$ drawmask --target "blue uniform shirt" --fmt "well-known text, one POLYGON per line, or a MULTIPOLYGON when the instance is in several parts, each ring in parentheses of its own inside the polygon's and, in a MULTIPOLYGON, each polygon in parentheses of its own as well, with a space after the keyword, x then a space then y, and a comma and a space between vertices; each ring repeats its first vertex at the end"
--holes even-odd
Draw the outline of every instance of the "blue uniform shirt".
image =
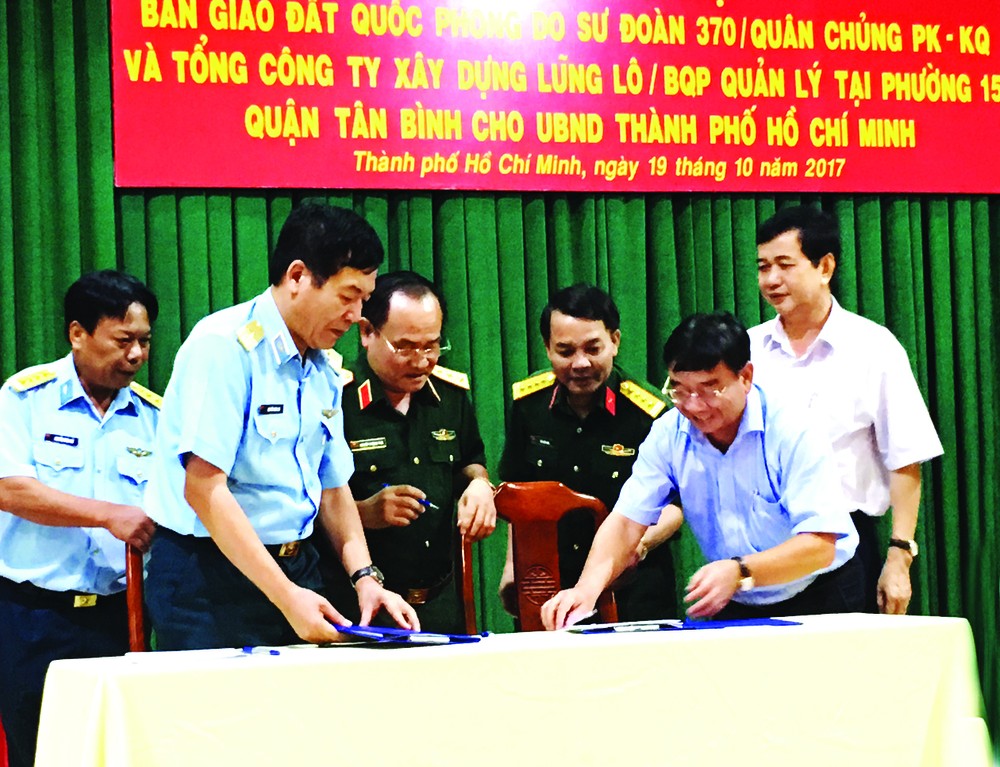
MULTIPOLYGON (((832 459, 828 438, 799 411, 779 407, 755 384, 750 390, 736 438, 725 454, 721 452, 675 408, 654 423, 648 438, 643 442, 631 477, 626 481, 614 511, 645 525, 655 524, 665 503, 679 502, 706 559, 713 561, 748 555, 774 547, 800 533, 828 533, 837 535, 835 560, 827 570, 834 570, 853 557, 859 537, 844 504, 836 467, 832 459)), ((734 595, 734 600, 749 604, 770 604, 788 599, 806 588, 819 572, 786 584, 757 588, 734 595)))
POLYGON ((353 471, 353 458, 343 436, 342 381, 326 353, 309 349, 304 364, 269 290, 252 300, 216 313, 199 322, 178 351, 164 400, 157 442, 157 454, 145 499, 147 513, 159 524, 181 534, 207 537, 208 532, 184 498, 185 476, 184 457, 191 452, 228 474, 229 487, 264 544, 285 543, 310 536, 323 489, 345 486, 353 471))
MULTIPOLYGON (((4 435, 0 442, 0 477, 33 477, 49 487, 74 495, 129 505, 141 505, 143 488, 150 470, 158 410, 150 401, 157 398, 140 387, 120 389, 102 418, 80 383, 71 354, 50 364, 25 370, 8 380, 0 391, 0 423, 4 423, 4 435)), ((125 544, 103 528, 57 527, 37 524, 0 509, 0 575, 16 582, 28 582, 53 591, 72 590, 107 595, 124 589, 125 544)))

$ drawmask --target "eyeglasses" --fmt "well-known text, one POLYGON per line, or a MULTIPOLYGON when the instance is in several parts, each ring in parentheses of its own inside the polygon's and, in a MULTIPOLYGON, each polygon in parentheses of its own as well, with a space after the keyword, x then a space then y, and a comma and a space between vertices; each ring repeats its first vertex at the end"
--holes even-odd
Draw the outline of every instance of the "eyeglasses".
POLYGON ((451 350, 450 342, 440 339, 422 347, 398 343, 394 344, 386 337, 380 333, 378 333, 390 351, 399 359, 408 362, 415 362, 422 359, 440 356, 451 350))
POLYGON ((696 398, 706 405, 713 405, 720 399, 732 383, 727 384, 721 388, 704 391, 690 391, 673 385, 668 379, 661 391, 676 405, 682 405, 686 403, 691 399, 696 398))

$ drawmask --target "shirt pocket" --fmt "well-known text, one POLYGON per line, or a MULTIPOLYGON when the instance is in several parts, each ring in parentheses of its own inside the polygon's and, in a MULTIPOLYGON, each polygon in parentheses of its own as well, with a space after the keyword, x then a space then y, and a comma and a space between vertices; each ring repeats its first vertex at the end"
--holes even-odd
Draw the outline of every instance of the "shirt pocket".
POLYGON ((551 478, 553 473, 558 473, 561 469, 561 463, 559 453, 554 444, 546 438, 538 436, 531 436, 525 448, 525 465, 536 476, 547 476, 551 478))
POLYGON ((70 481, 82 471, 85 461, 82 448, 78 445, 69 445, 48 441, 43 441, 35 445, 33 451, 33 458, 39 474, 39 479, 48 485, 45 478, 50 478, 53 484, 58 487, 61 482, 70 481))
POLYGON ((764 551, 788 540, 791 534, 789 519, 779 502, 770 500, 755 492, 752 500, 747 529, 750 546, 757 552, 764 551))
POLYGON ((299 425, 297 412, 281 405, 257 405, 254 410, 253 419, 255 430, 261 438, 271 445, 275 445, 282 440, 295 439, 298 434, 299 425), (274 407, 281 407, 281 411, 274 411, 274 407))
POLYGON ((460 454, 460 444, 454 432, 447 432, 451 437, 446 439, 434 436, 433 431, 428 449, 428 456, 430 461, 436 464, 444 464, 453 465, 459 460, 460 454))
POLYGON ((118 457, 116 463, 119 474, 134 485, 142 487, 147 480, 151 468, 152 451, 145 446, 131 445, 118 457))

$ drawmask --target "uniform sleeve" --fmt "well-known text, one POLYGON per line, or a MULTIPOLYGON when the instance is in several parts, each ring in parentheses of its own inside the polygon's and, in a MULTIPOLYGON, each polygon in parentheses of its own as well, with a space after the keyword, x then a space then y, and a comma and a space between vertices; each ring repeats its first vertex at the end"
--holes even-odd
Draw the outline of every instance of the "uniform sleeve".
POLYGON ((247 404, 249 400, 249 370, 245 352, 237 343, 235 337, 231 339, 216 335, 204 335, 187 340, 178 353, 173 376, 169 384, 165 409, 172 419, 178 435, 175 454, 180 458, 189 453, 193 453, 228 474, 232 472, 245 427, 247 404))
POLYGON ((638 455, 630 476, 624 484, 613 511, 643 525, 653 525, 658 521, 663 507, 669 503, 677 501, 677 487, 670 460, 669 439, 671 435, 671 427, 676 430, 676 418, 662 418, 654 422, 649 434, 639 447, 638 455))
POLYGON ((909 364, 905 350, 895 337, 890 335, 884 351, 882 376, 880 383, 880 397, 874 425, 877 446, 886 468, 891 471, 916 463, 923 462, 943 454, 943 448, 909 364))
POLYGON ((14 392, 9 385, 4 385, 0 391, 0 421, 4 426, 4 435, 0 442, 0 478, 15 477, 24 477, 37 478, 37 473, 32 453, 32 440, 30 432, 30 410, 27 398, 14 392))

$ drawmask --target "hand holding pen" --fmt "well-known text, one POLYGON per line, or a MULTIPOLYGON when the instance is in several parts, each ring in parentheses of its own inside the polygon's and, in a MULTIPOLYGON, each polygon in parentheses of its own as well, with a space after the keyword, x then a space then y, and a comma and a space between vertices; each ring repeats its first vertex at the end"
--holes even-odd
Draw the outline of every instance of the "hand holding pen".
POLYGON ((438 509, 439 507, 428 500, 425 493, 416 486, 405 485, 384 485, 379 492, 367 499, 357 501, 363 524, 366 528, 379 529, 394 526, 405 526, 410 524, 429 508, 438 509))

